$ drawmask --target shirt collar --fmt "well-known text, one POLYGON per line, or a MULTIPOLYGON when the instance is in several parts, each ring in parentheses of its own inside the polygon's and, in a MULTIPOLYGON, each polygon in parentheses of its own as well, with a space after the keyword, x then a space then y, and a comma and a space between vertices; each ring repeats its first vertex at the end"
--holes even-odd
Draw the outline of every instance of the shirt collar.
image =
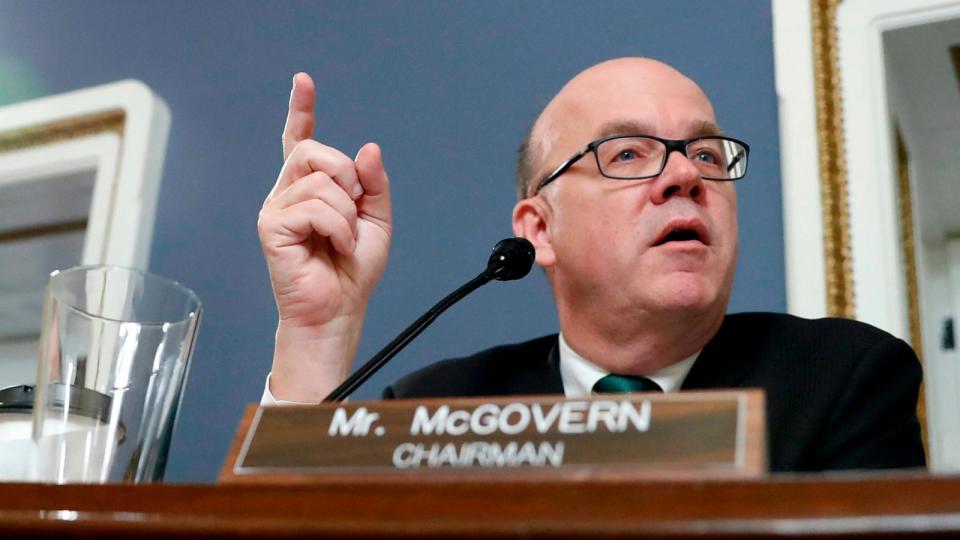
MULTIPOLYGON (((594 384, 609 373, 583 357, 571 348, 560 332, 559 341, 560 371, 565 396, 569 398, 590 397, 594 384)), ((672 392, 679 389, 700 353, 701 349, 683 360, 644 376, 656 382, 665 392, 672 392)))

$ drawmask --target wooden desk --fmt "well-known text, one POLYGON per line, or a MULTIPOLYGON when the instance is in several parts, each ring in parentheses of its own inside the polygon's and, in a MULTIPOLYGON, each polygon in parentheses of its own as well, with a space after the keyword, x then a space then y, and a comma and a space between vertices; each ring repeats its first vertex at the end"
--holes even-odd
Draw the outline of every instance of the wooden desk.
POLYGON ((319 537, 378 538, 479 538, 502 537, 549 538, 676 538, 783 537, 798 538, 898 536, 921 537, 960 537, 960 476, 938 477, 916 474, 881 475, 783 476, 768 480, 674 481, 618 481, 581 474, 560 479, 519 482, 507 476, 490 475, 472 482, 431 480, 425 476, 346 481, 335 477, 310 485, 255 485, 57 486, 22 484, 0 484, 0 538, 28 537, 33 538, 286 538, 319 537))

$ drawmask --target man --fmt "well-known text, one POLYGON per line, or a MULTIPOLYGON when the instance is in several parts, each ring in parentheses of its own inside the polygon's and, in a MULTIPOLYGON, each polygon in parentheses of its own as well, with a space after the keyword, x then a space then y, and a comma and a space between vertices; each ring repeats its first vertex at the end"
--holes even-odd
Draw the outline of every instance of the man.
MULTIPOLYGON (((410 375, 385 391, 387 397, 511 394, 556 392, 579 397, 608 382, 607 374, 644 377, 634 381, 672 391, 682 388, 761 387, 767 390, 771 469, 776 471, 923 466, 924 458, 915 411, 921 369, 908 345, 870 326, 842 320, 808 321, 778 314, 725 315, 733 279, 737 245, 736 196, 732 182, 745 172, 748 146, 721 133, 709 100, 695 83, 664 63, 642 58, 622 58, 595 65, 573 78, 542 111, 522 149, 518 171, 520 200, 512 211, 514 232, 532 242, 554 292, 561 329, 560 335, 485 351, 472 357, 444 362, 410 375)), ((377 145, 364 145, 354 160, 312 140, 314 86, 305 73, 296 75, 283 137, 285 164, 260 213, 259 230, 280 314, 274 362, 264 401, 318 402, 345 378, 356 351, 367 301, 385 266, 391 233, 389 183, 377 145)))

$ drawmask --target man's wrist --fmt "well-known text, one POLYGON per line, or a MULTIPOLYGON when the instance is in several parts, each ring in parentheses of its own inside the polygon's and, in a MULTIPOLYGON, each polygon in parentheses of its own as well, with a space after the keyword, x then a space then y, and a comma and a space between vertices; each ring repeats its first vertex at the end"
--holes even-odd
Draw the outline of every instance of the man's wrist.
POLYGON ((319 402, 344 380, 349 372, 358 346, 361 330, 360 325, 343 324, 338 328, 311 328, 285 325, 282 321, 278 326, 270 386, 271 391, 277 400, 313 403, 319 402))

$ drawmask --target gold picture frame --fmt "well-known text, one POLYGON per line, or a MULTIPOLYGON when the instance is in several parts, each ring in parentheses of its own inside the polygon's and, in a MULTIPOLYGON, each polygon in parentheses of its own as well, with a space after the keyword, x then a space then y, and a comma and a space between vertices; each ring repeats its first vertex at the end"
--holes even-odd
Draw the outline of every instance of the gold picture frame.
POLYGON ((841 73, 838 65, 836 12, 841 0, 811 0, 811 22, 814 62, 814 75, 819 158, 819 173, 822 215, 827 315, 852 319, 855 315, 855 302, 853 285, 849 212, 843 125, 843 100, 840 82, 841 73))

